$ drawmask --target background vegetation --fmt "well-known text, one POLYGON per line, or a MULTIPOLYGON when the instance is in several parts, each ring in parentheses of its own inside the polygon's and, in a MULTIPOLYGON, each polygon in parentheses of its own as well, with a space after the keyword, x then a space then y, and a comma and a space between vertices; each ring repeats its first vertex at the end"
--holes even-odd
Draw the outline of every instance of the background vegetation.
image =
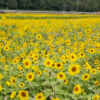
POLYGON ((33 10, 50 10, 65 11, 99 11, 100 9, 100 0, 0 0, 0 9, 18 9, 33 10))

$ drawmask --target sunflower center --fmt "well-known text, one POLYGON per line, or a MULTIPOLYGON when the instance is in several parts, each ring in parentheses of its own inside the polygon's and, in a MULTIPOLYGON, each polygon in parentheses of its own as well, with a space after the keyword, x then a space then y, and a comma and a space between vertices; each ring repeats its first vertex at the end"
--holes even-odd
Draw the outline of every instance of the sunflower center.
POLYGON ((58 64, 56 65, 59 67, 62 65, 58 64))
POLYGON ((32 75, 27 76, 31 79, 32 77, 32 75))
POLYGON ((72 72, 75 72, 76 71, 76 67, 73 67, 72 70, 72 72))
POLYGON ((61 75, 60 73, 60 77, 63 77, 62 73, 61 75))
POLYGON ((74 56, 72 54, 72 59, 74 59, 74 56))
POLYGON ((25 62, 25 65, 28 66, 30 64, 27 62, 25 62))
POLYGON ((93 50, 90 51, 93 52, 93 50))
POLYGON ((26 97, 26 93, 24 92, 23 92, 20 94, 24 97, 26 97))
POLYGON ((77 87, 76 86, 75 91, 78 91, 80 89, 77 87))
POLYGON ((47 65, 50 65, 50 62, 48 60, 47 65))
POLYGON ((14 78, 13 80, 12 80, 14 84, 16 82, 14 78))
POLYGON ((85 78, 88 78, 87 74, 86 76, 85 74, 85 78))
POLYGON ((38 96, 38 99, 41 99, 42 97, 43 96, 38 96))
POLYGON ((82 52, 81 55, 82 56, 83 56, 82 52))

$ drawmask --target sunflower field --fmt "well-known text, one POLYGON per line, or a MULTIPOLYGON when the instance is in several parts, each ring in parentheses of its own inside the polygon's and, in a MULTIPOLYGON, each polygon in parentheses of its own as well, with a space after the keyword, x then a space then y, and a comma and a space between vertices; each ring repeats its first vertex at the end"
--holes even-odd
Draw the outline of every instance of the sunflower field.
POLYGON ((85 15, 77 14, 48 14, 14 13, 6 13, 4 14, 0 14, 0 100, 100 100, 100 15, 95 15, 83 14, 85 15))

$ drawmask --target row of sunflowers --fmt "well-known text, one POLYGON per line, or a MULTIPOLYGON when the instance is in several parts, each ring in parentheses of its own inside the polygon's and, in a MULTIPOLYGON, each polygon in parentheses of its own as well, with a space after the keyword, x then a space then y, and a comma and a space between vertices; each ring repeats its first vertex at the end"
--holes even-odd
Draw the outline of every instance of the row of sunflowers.
POLYGON ((100 100, 100 18, 97 14, 96 16, 88 18, 92 15, 87 15, 61 14, 58 15, 54 14, 38 14, 10 13, 5 14, 0 14, 0 71, 0 100, 100 100), (33 16, 37 17, 46 16, 52 16, 52 18, 40 19, 13 19, 8 16, 33 16), (54 16, 61 16, 65 18, 53 19, 54 16), (66 16, 75 16, 76 18, 72 18, 66 19, 66 16), (83 16, 79 18, 76 16, 83 16), (84 16, 88 16, 87 18, 84 16))

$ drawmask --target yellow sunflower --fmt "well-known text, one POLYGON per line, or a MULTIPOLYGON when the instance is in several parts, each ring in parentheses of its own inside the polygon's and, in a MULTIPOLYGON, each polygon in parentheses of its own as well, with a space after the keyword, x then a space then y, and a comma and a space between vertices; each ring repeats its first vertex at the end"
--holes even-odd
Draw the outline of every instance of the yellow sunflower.
POLYGON ((19 65, 17 69, 20 71, 24 71, 23 70, 22 66, 19 65))
POLYGON ((73 93, 77 95, 78 94, 80 94, 82 90, 80 84, 76 84, 73 89, 73 93))
POLYGON ((41 40, 42 39, 42 35, 41 34, 37 34, 36 37, 37 40, 41 40))
POLYGON ((97 68, 97 71, 100 72, 100 64, 97 68))
POLYGON ((80 65, 76 64, 71 64, 69 67, 68 71, 70 75, 74 76, 75 75, 79 74, 80 72, 80 65))
POLYGON ((3 76, 0 72, 0 80, 4 79, 3 78, 3 76))
POLYGON ((44 61, 44 65, 47 67, 51 67, 53 62, 52 61, 52 60, 48 58, 44 61))
POLYGON ((10 78, 10 83, 14 85, 16 85, 16 77, 12 76, 10 78))
POLYGON ((36 100, 46 100, 46 99, 43 93, 41 92, 42 93, 37 93, 36 96, 36 100))
POLYGON ((97 72, 96 68, 92 68, 90 71, 91 74, 96 74, 97 72))
POLYGON ((94 82, 95 86, 99 86, 100 84, 100 82, 97 80, 94 82))
POLYGON ((22 90, 20 90, 18 94, 18 96, 20 99, 21 100, 28 100, 28 95, 29 97, 28 91, 22 90))
POLYGON ((87 70, 91 70, 92 68, 92 67, 87 61, 85 64, 85 69, 87 70))
POLYGON ((71 53, 69 56, 69 57, 72 63, 73 62, 77 60, 77 57, 75 53, 71 53))
POLYGON ((20 82, 19 85, 20 88, 22 88, 26 85, 22 82, 20 82))
POLYGON ((60 100, 60 99, 56 97, 57 98, 53 98, 50 100, 60 100))
POLYGON ((9 46, 10 45, 5 45, 4 48, 5 51, 8 51, 10 49, 9 46))
POLYGON ((69 46, 70 44, 71 46, 71 40, 65 40, 65 45, 69 46))
POLYGON ((24 59, 23 62, 25 68, 29 69, 32 63, 30 60, 31 59, 26 58, 28 59, 24 59))
POLYGON ((82 80, 86 80, 85 81, 90 79, 90 75, 86 73, 87 74, 82 75, 82 80))
POLYGON ((84 58, 85 57, 85 53, 83 52, 81 52, 78 54, 80 58, 84 58))
POLYGON ((34 73, 30 72, 26 74, 26 79, 31 82, 33 79, 34 81, 34 73))
POLYGON ((94 54, 96 52, 95 48, 88 48, 88 52, 91 54, 94 54))
POLYGON ((60 70, 63 69, 63 63, 56 63, 55 66, 55 68, 60 70))
POLYGON ((3 88, 1 84, 0 87, 0 92, 1 92, 3 88))
POLYGON ((62 80, 63 80, 67 77, 66 76, 64 72, 61 72, 57 73, 57 79, 62 80))
POLYGON ((97 94, 93 96, 92 99, 93 100, 100 100, 100 95, 97 94))
POLYGON ((7 86, 10 86, 12 84, 8 81, 5 82, 7 86))
POLYGON ((16 94, 16 91, 13 91, 10 95, 11 100, 12 99, 15 98, 16 94))
POLYGON ((68 84, 68 80, 64 79, 64 84, 67 85, 68 84))

